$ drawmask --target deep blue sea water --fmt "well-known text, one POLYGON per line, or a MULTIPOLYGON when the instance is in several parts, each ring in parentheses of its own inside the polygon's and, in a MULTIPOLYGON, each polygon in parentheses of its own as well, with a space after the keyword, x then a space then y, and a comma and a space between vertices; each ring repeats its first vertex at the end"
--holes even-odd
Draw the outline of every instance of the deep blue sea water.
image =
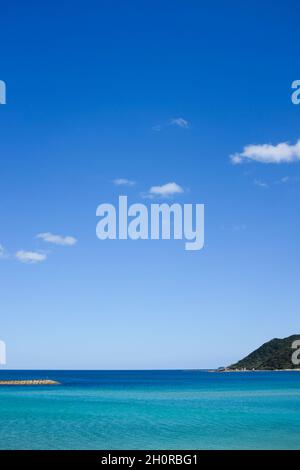
POLYGON ((300 449, 300 372, 212 373, 201 371, 25 371, 7 371, 1 370, 0 379, 49 378, 62 382, 60 386, 0 387, 0 449, 220 449, 300 449))

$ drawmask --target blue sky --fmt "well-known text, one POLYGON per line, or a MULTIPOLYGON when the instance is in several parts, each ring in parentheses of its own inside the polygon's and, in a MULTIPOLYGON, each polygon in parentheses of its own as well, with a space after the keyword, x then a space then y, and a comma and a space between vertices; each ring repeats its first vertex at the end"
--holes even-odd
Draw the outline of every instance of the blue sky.
POLYGON ((88 368, 92 369, 195 368, 221 366, 236 360, 266 340, 299 332, 299 218, 300 166, 295 145, 300 137, 300 107, 291 103, 291 82, 299 78, 299 4, 295 1, 278 2, 228 1, 205 2, 193 1, 88 1, 68 2, 11 2, 1 5, 0 26, 0 78, 7 84, 7 104, 0 106, 0 155, 1 163, 0 206, 0 244, 5 250, 0 261, 1 290, 0 301, 0 338, 7 343, 7 368, 88 368), (198 252, 185 252, 182 241, 99 241, 96 237, 96 207, 103 202, 116 203, 119 194, 127 194, 131 202, 144 202, 141 195, 152 187, 174 182, 184 188, 184 194, 174 195, 174 202, 205 203, 205 248, 198 252), (264 144, 273 144, 266 154, 271 161, 285 152, 275 145, 287 141, 292 162, 264 163, 264 144), (35 236, 41 233, 75 237, 77 243, 67 243, 63 238, 51 243, 35 236), (23 262, 15 254, 21 252, 42 254, 45 259, 33 264, 23 262), (230 158, 251 144, 259 145, 236 165, 230 158), (113 182, 118 177, 137 182, 132 186, 116 186, 113 182))

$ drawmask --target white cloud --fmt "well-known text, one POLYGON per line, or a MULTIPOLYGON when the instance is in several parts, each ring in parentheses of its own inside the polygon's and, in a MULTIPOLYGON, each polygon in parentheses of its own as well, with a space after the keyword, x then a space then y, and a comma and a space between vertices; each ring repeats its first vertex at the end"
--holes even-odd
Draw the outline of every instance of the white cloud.
POLYGON ((170 124, 172 125, 176 125, 182 128, 188 128, 189 126, 189 122, 186 120, 182 118, 173 118, 170 120, 170 124))
POLYGON ((46 260, 47 256, 46 254, 38 252, 34 252, 21 250, 15 254, 15 256, 20 262, 30 264, 35 264, 46 260))
POLYGON ((136 183, 134 181, 124 178, 118 178, 113 180, 113 184, 117 186, 134 186, 136 183))
POLYGON ((267 188, 270 186, 267 183, 258 179, 255 179, 254 182, 255 185, 263 188, 267 188))
POLYGON ((190 127, 190 123, 185 119, 181 117, 177 117, 179 118, 172 118, 168 121, 162 124, 159 124, 152 127, 152 130, 156 131, 160 131, 164 128, 168 127, 169 126, 177 126, 186 129, 190 127))
POLYGON ((255 145, 249 145, 245 146, 242 152, 234 154, 230 156, 231 162, 234 164, 240 164, 249 161, 254 161, 262 163, 272 163, 274 164, 295 162, 300 160, 300 138, 295 145, 292 145, 287 142, 280 143, 276 145, 269 144, 255 145))
POLYGON ((0 244, 0 259, 2 259, 6 257, 7 256, 5 248, 4 249, 3 245, 0 244))
POLYGON ((280 181, 280 182, 284 184, 284 183, 288 183, 290 181, 290 177, 286 176, 284 177, 282 177, 280 181))
POLYGON ((45 241, 46 242, 58 245, 65 246, 71 246, 76 244, 77 243, 77 239, 71 236, 65 236, 57 235, 47 232, 45 233, 41 233, 36 236, 36 237, 41 239, 45 241))
POLYGON ((167 183, 163 185, 159 186, 152 186, 149 191, 146 197, 156 197, 154 196, 163 197, 168 197, 172 196, 176 194, 179 194, 184 192, 183 188, 176 183, 174 182, 170 182, 172 183, 167 183))
POLYGON ((274 182, 274 184, 279 185, 293 184, 299 182, 299 177, 295 176, 285 176, 274 182))
POLYGON ((222 231, 232 232, 236 233, 245 231, 247 228, 248 227, 244 224, 238 224, 234 225, 223 225, 220 227, 222 231))
POLYGON ((247 227, 246 226, 245 224, 240 224, 242 225, 234 225, 232 228, 233 232, 240 232, 245 231, 247 227))

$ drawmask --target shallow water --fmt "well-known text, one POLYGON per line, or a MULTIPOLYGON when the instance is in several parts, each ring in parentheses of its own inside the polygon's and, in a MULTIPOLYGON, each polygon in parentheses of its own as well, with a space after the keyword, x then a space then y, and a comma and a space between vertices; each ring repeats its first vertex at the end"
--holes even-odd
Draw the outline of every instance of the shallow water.
POLYGON ((0 387, 0 449, 300 449, 300 372, 210 373, 203 371, 21 371, 1 371, 0 379, 23 379, 46 378, 61 381, 61 386, 30 386, 0 387))

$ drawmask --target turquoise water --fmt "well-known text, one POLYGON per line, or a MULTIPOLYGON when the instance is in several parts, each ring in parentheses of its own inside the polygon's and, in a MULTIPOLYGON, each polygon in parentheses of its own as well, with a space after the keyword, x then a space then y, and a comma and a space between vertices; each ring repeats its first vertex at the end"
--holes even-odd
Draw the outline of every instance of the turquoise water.
POLYGON ((51 378, 62 382, 61 386, 25 387, 0 387, 0 449, 300 449, 300 372, 285 372, 216 374, 203 371, 111 371, 89 372, 73 371, 13 372, 1 371, 0 379, 41 378, 51 378))

